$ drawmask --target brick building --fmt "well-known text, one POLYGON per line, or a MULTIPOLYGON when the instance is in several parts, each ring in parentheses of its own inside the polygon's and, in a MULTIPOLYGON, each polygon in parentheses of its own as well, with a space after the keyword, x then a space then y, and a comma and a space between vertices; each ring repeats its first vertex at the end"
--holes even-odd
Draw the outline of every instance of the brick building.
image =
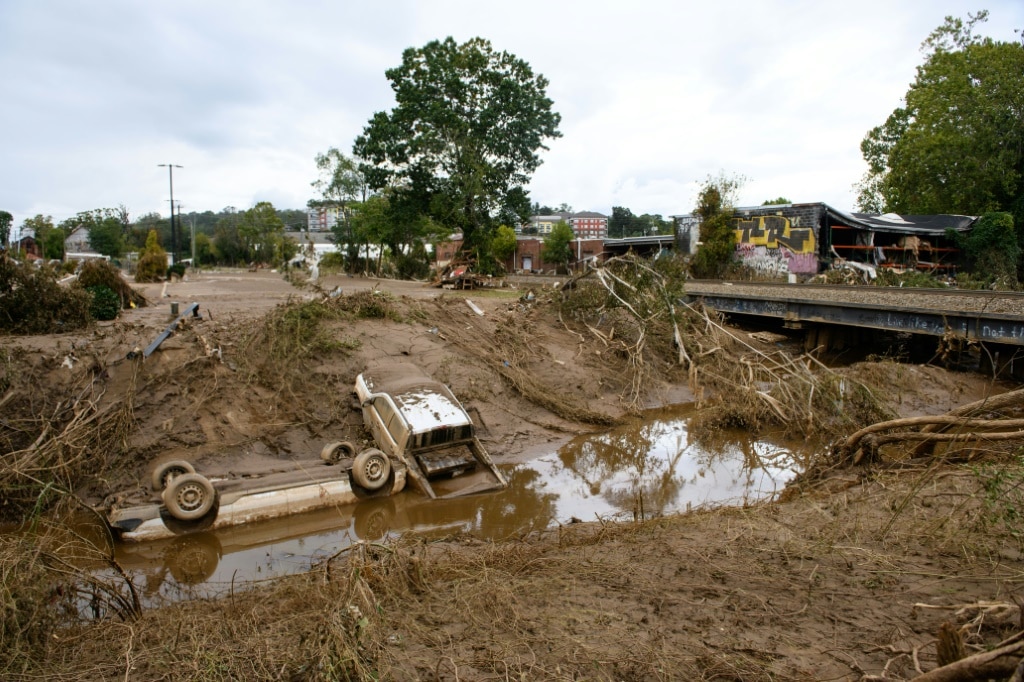
POLYGON ((573 213, 568 222, 573 230, 575 236, 579 239, 605 239, 608 235, 608 217, 596 212, 585 212, 573 213))
POLYGON ((575 213, 556 213, 548 215, 539 215, 531 216, 529 224, 534 230, 537 235, 545 235, 550 234, 555 224, 559 222, 565 222, 571 227, 575 236, 580 239, 603 239, 607 237, 608 231, 608 217, 600 213, 584 211, 575 213))
MULTIPOLYGON (((508 272, 546 273, 557 269, 562 264, 546 262, 543 258, 543 239, 531 236, 518 236, 516 250, 503 264, 508 272)), ((576 239, 569 243, 573 256, 570 266, 587 261, 601 259, 604 251, 604 239, 576 239)), ((436 245, 435 250, 436 264, 443 265, 451 261, 462 245, 461 235, 455 235, 451 241, 436 245)))

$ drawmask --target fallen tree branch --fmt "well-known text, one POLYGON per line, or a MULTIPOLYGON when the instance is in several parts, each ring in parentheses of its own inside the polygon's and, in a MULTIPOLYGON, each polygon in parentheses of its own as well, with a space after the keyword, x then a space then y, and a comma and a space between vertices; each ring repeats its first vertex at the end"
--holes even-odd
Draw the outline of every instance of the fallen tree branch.
POLYGON ((876 458, 878 447, 895 442, 912 442, 916 441, 929 442, 964 442, 973 440, 995 442, 1018 440, 1024 440, 1024 430, 1008 432, 990 432, 986 433, 968 432, 950 434, 911 432, 896 433, 879 436, 870 433, 862 441, 866 446, 858 449, 853 458, 852 464, 858 464, 866 458, 870 461, 876 458))
POLYGON ((1024 641, 1017 641, 989 651, 976 654, 935 669, 915 678, 915 682, 964 682, 994 678, 1004 679, 1015 673, 1024 655, 1024 641))
MULTIPOLYGON (((963 428, 996 430, 1014 428, 1019 429, 1024 428, 1024 419, 985 420, 981 419, 973 419, 947 415, 914 417, 891 420, 870 425, 849 436, 841 447, 841 451, 845 456, 856 450, 861 440, 869 434, 895 429, 927 425, 935 425, 958 426, 963 428)), ((939 441, 947 439, 931 438, 940 434, 923 429, 918 433, 929 437, 921 439, 915 438, 909 440, 939 441)))
MULTIPOLYGON (((1024 405, 1024 388, 989 397, 963 405, 948 412, 946 416, 959 417, 970 415, 984 411, 988 412, 1010 407, 1024 405)), ((923 442, 913 451, 913 456, 920 456, 927 450, 929 450, 932 444, 928 442, 923 442)), ((924 427, 923 432, 940 432, 949 430, 938 425, 924 427)))

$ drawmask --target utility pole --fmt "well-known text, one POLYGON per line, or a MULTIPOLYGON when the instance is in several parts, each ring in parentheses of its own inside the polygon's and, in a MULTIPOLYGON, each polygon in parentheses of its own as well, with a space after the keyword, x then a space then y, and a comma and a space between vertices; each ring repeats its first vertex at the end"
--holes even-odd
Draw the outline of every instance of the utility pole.
POLYGON ((170 218, 173 260, 176 263, 178 259, 178 234, 175 229, 174 214, 173 181, 173 168, 183 168, 183 166, 167 163, 169 164, 158 164, 158 167, 168 167, 169 172, 170 190, 170 206, 171 214, 170 218))

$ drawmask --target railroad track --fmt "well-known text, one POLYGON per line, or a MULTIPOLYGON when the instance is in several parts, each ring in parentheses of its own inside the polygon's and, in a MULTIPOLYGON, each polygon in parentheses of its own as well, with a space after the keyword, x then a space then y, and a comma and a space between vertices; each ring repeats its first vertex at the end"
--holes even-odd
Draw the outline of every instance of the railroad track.
POLYGON ((933 312, 967 313, 1024 318, 1024 293, 999 291, 883 287, 745 282, 729 282, 706 280, 688 280, 684 286, 688 296, 732 296, 765 300, 821 302, 885 307, 897 310, 917 310, 933 312))

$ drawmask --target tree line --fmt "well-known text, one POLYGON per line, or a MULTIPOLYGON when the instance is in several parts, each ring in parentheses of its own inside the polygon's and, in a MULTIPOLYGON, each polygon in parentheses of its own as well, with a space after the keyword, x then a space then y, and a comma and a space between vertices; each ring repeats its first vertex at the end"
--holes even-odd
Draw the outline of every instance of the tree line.
MULTIPOLYGON (((285 237, 285 231, 304 230, 307 225, 307 213, 300 209, 275 209, 270 202, 260 202, 250 209, 241 211, 229 206, 216 213, 211 211, 176 214, 175 221, 180 232, 178 259, 190 258, 193 252, 192 235, 195 235, 195 252, 197 264, 220 264, 233 265, 255 261, 268 262, 290 259, 298 252, 299 243, 285 237)), ((148 212, 133 220, 124 206, 83 211, 56 224, 52 217, 40 214, 25 220, 21 226, 22 235, 29 233, 35 238, 45 259, 64 259, 67 241, 79 234, 92 250, 117 260, 128 253, 144 251, 150 232, 155 233, 157 242, 166 250, 172 250, 170 217, 148 212)), ((7 243, 10 237, 11 220, 8 212, 0 212, 0 243, 7 243)))

